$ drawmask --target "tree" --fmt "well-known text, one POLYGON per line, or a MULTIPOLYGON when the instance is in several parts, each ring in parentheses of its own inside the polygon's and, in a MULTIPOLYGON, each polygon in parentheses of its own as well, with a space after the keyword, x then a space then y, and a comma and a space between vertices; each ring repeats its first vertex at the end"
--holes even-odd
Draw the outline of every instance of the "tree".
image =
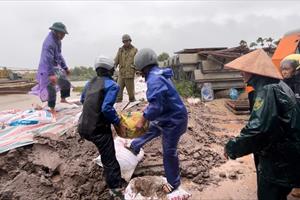
POLYGON ((264 39, 261 37, 259 37, 256 41, 257 44, 260 44, 261 47, 265 46, 264 45, 264 39))
POLYGON ((270 37, 268 38, 263 39, 266 41, 269 48, 273 47, 274 46, 273 43, 274 39, 270 37))
POLYGON ((249 47, 251 48, 255 48, 257 45, 257 43, 255 42, 251 42, 249 47))
POLYGON ((70 80, 75 81, 84 81, 90 79, 95 76, 96 76, 96 72, 95 72, 94 68, 90 67, 81 66, 77 66, 70 70, 71 72, 70 80))
POLYGON ((161 53, 158 57, 158 61, 161 61, 159 62, 167 60, 169 58, 169 54, 165 52, 161 53))
POLYGON ((264 49, 265 45, 266 43, 267 48, 272 49, 276 48, 278 46, 280 39, 279 40, 275 40, 271 37, 267 37, 265 38, 259 37, 256 41, 255 43, 255 41, 250 43, 249 47, 253 49, 258 47, 256 46, 260 45, 262 49, 263 47, 264 49))
POLYGON ((240 44, 241 47, 247 47, 248 46, 246 41, 245 40, 241 40, 239 44, 240 44))

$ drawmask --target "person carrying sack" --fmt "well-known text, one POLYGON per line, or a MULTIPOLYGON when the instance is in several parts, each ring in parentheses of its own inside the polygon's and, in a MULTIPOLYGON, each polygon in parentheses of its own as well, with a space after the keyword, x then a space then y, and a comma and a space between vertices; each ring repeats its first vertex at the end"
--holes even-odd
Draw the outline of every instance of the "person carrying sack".
POLYGON ((79 120, 78 131, 81 137, 95 144, 101 156, 101 161, 103 164, 105 179, 109 189, 112 198, 124 199, 123 193, 124 189, 124 181, 121 177, 121 173, 119 164, 116 158, 115 151, 114 142, 111 127, 112 123, 118 133, 122 133, 124 129, 118 116, 116 111, 113 106, 116 100, 119 89, 119 87, 112 78, 114 70, 114 65, 113 61, 103 56, 101 56, 96 59, 95 65, 95 69, 97 73, 97 76, 90 80, 85 86, 81 96, 81 101, 83 104, 83 110, 79 120))

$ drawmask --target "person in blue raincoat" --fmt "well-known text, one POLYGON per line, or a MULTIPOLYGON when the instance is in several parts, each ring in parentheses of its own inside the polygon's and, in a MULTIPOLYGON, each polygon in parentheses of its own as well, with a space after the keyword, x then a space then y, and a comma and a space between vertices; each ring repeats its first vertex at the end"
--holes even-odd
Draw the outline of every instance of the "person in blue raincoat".
POLYGON ((123 199, 124 181, 121 177, 121 173, 119 164, 116 158, 113 137, 111 129, 111 124, 113 124, 117 132, 124 131, 123 127, 115 109, 113 107, 117 97, 120 88, 112 78, 114 70, 114 62, 110 59, 100 55, 96 60, 95 65, 95 69, 97 73, 97 76, 90 80, 85 86, 81 96, 81 101, 83 104, 83 110, 79 120, 78 131, 81 137, 95 144, 101 156, 101 161, 103 164, 105 179, 109 189, 109 191, 113 199, 123 199))
POLYGON ((49 29, 51 30, 45 40, 44 39, 41 55, 39 66, 36 78, 38 83, 32 90, 31 94, 34 94, 39 96, 42 102, 48 101, 48 105, 52 112, 55 116, 56 94, 58 85, 60 90, 61 96, 61 102, 67 103, 66 98, 70 96, 70 91, 71 85, 66 77, 70 72, 63 57, 61 53, 61 42, 66 34, 68 34, 66 27, 63 23, 59 22, 55 22, 49 29))
POLYGON ((186 199, 191 195, 179 187, 181 182, 180 175, 179 161, 177 151, 177 147, 180 137, 186 132, 188 120, 187 110, 172 82, 171 78, 173 75, 172 69, 168 68, 163 69, 158 67, 157 57, 154 51, 150 49, 142 49, 135 54, 134 63, 136 70, 141 71, 145 78, 147 85, 147 90, 146 95, 149 103, 143 112, 143 118, 137 123, 136 128, 138 130, 142 128, 147 121, 150 121, 149 131, 142 136, 133 140, 131 144, 130 149, 133 153, 137 155, 144 144, 156 137, 162 135, 163 157, 163 162, 166 176, 168 183, 163 186, 163 188, 168 194, 168 198, 171 199, 175 198, 186 199))

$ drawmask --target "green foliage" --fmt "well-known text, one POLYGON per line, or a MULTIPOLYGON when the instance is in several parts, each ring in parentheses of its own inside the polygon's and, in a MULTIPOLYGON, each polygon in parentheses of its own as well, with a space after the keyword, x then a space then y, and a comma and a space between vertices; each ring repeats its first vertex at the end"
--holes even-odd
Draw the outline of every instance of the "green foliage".
POLYGON ((264 39, 261 37, 259 37, 256 41, 256 43, 261 45, 262 48, 264 45, 264 39))
POLYGON ((251 42, 249 47, 252 48, 252 47, 256 47, 257 45, 257 43, 255 42, 251 42))
POLYGON ((88 80, 95 76, 96 76, 96 73, 94 69, 95 68, 82 66, 77 67, 77 66, 72 69, 70 69, 71 73, 70 78, 71 81, 83 81, 88 80))
POLYGON ((268 42, 272 43, 274 39, 270 37, 269 38, 265 38, 265 41, 268 42))
POLYGON ((169 58, 169 54, 164 52, 162 53, 158 56, 158 61, 164 61, 168 59, 169 58))
MULTIPOLYGON (((255 40, 257 41, 250 42, 250 43, 249 47, 251 48, 255 48, 259 45, 261 48, 266 47, 272 48, 276 48, 280 40, 275 40, 271 37, 261 38, 263 37, 259 37, 255 40)), ((243 46, 247 45, 247 42, 243 40, 241 40, 239 44, 241 45, 239 46, 243 46)))
POLYGON ((175 86, 179 94, 183 97, 195 97, 200 95, 196 92, 196 90, 195 83, 194 83, 190 81, 175 81, 175 86))
POLYGON ((239 44, 241 45, 239 46, 245 47, 249 46, 248 45, 246 41, 245 40, 241 40, 239 44))

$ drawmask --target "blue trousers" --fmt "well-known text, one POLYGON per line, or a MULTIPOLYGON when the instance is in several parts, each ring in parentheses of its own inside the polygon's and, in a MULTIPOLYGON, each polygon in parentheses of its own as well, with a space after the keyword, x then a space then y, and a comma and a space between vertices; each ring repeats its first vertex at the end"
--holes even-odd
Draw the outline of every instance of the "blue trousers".
POLYGON ((180 138, 183 133, 185 133, 187 126, 187 119, 186 121, 183 119, 180 125, 174 126, 168 127, 170 126, 159 126, 151 122, 148 132, 132 141, 131 146, 132 150, 137 154, 143 146, 149 141, 161 135, 162 135, 163 158, 163 161, 165 173, 168 183, 175 189, 179 187, 180 183, 180 176, 179 161, 177 151, 177 146, 180 138))

